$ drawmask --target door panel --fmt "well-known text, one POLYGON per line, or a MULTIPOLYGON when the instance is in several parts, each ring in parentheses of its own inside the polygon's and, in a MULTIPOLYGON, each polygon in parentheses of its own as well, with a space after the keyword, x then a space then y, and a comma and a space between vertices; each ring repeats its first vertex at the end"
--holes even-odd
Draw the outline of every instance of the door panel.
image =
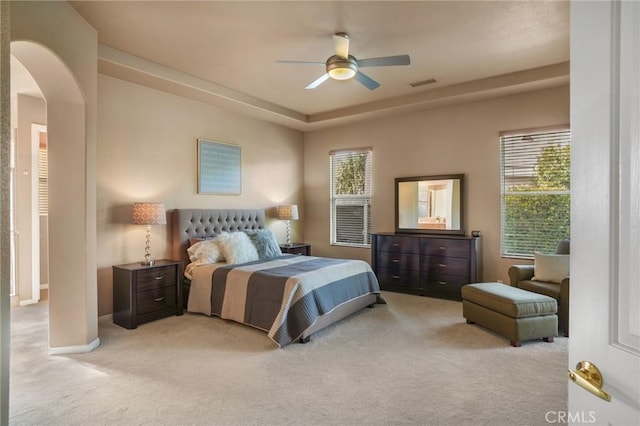
POLYGON ((567 416, 569 423, 628 425, 640 424, 640 255, 640 115, 640 2, 571 2, 571 117, 572 139, 572 219, 569 369, 575 369, 577 363, 584 360, 596 364, 602 375, 603 389, 611 395, 611 402, 606 401, 569 382, 569 404, 567 416))

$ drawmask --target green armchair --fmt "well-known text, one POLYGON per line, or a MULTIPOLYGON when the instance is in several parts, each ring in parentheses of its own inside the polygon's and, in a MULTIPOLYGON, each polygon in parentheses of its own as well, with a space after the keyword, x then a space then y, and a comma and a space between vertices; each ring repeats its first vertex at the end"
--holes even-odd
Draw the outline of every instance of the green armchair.
MULTIPOLYGON (((569 286, 570 280, 569 276, 562 279, 559 283, 536 280, 531 280, 534 277, 535 265, 514 265, 509 268, 508 272, 511 285, 528 291, 549 296, 555 298, 558 304, 558 328, 565 336, 569 337, 569 298, 570 290, 569 286)), ((556 248, 556 254, 570 255, 570 240, 566 239, 560 241, 556 248)))

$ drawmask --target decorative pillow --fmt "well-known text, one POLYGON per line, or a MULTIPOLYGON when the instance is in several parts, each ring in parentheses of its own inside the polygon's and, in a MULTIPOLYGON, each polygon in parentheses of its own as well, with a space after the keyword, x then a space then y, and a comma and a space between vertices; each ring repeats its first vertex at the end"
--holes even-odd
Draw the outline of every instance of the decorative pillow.
POLYGON ((534 269, 534 276, 531 280, 558 283, 560 283, 564 278, 569 277, 570 261, 570 256, 568 255, 548 254, 534 253, 535 258, 534 269))
POLYGON ((258 230, 250 230, 244 231, 247 235, 255 247, 258 254, 259 259, 281 256, 282 252, 274 234, 271 230, 265 229, 258 230))
POLYGON ((187 251, 191 262, 197 262, 198 264, 207 263, 214 263, 222 260, 220 250, 217 239, 207 239, 195 243, 188 248, 187 251))
POLYGON ((209 237, 198 237, 190 238, 189 241, 189 246, 192 246, 201 241, 202 241, 214 239, 218 236, 213 236, 209 237))
POLYGON ((244 263, 254 261, 259 259, 258 254, 255 247, 252 243, 247 234, 243 232, 234 232, 230 233, 223 233, 214 240, 217 241, 225 261, 230 264, 244 263))

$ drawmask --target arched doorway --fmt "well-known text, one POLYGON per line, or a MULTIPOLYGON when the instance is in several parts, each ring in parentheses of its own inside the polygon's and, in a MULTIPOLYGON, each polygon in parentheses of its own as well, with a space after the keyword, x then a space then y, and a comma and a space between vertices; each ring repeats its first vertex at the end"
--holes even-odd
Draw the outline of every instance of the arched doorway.
POLYGON ((46 111, 49 146, 49 249, 49 353, 53 354, 90 351, 99 345, 97 334, 97 292, 95 274, 95 237, 92 233, 92 225, 95 220, 95 188, 90 188, 91 177, 95 171, 90 162, 91 156, 87 146, 86 105, 84 95, 75 77, 63 61, 52 51, 43 45, 29 41, 12 41, 11 53, 27 69, 39 86, 46 101, 46 111))

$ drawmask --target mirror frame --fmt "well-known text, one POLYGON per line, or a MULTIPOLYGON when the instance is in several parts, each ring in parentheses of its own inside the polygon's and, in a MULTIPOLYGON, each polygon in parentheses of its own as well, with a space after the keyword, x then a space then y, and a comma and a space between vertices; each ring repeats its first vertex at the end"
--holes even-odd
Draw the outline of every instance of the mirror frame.
POLYGON ((418 234, 433 234, 456 235, 465 235, 465 222, 466 214, 464 201, 466 196, 465 181, 465 174, 450 174, 446 175, 420 176, 395 178, 395 232, 399 234, 415 233, 418 234), (459 179, 460 183, 460 198, 459 202, 460 208, 460 225, 459 229, 434 229, 412 228, 399 228, 399 184, 403 182, 429 181, 432 180, 449 180, 451 179, 459 179))

